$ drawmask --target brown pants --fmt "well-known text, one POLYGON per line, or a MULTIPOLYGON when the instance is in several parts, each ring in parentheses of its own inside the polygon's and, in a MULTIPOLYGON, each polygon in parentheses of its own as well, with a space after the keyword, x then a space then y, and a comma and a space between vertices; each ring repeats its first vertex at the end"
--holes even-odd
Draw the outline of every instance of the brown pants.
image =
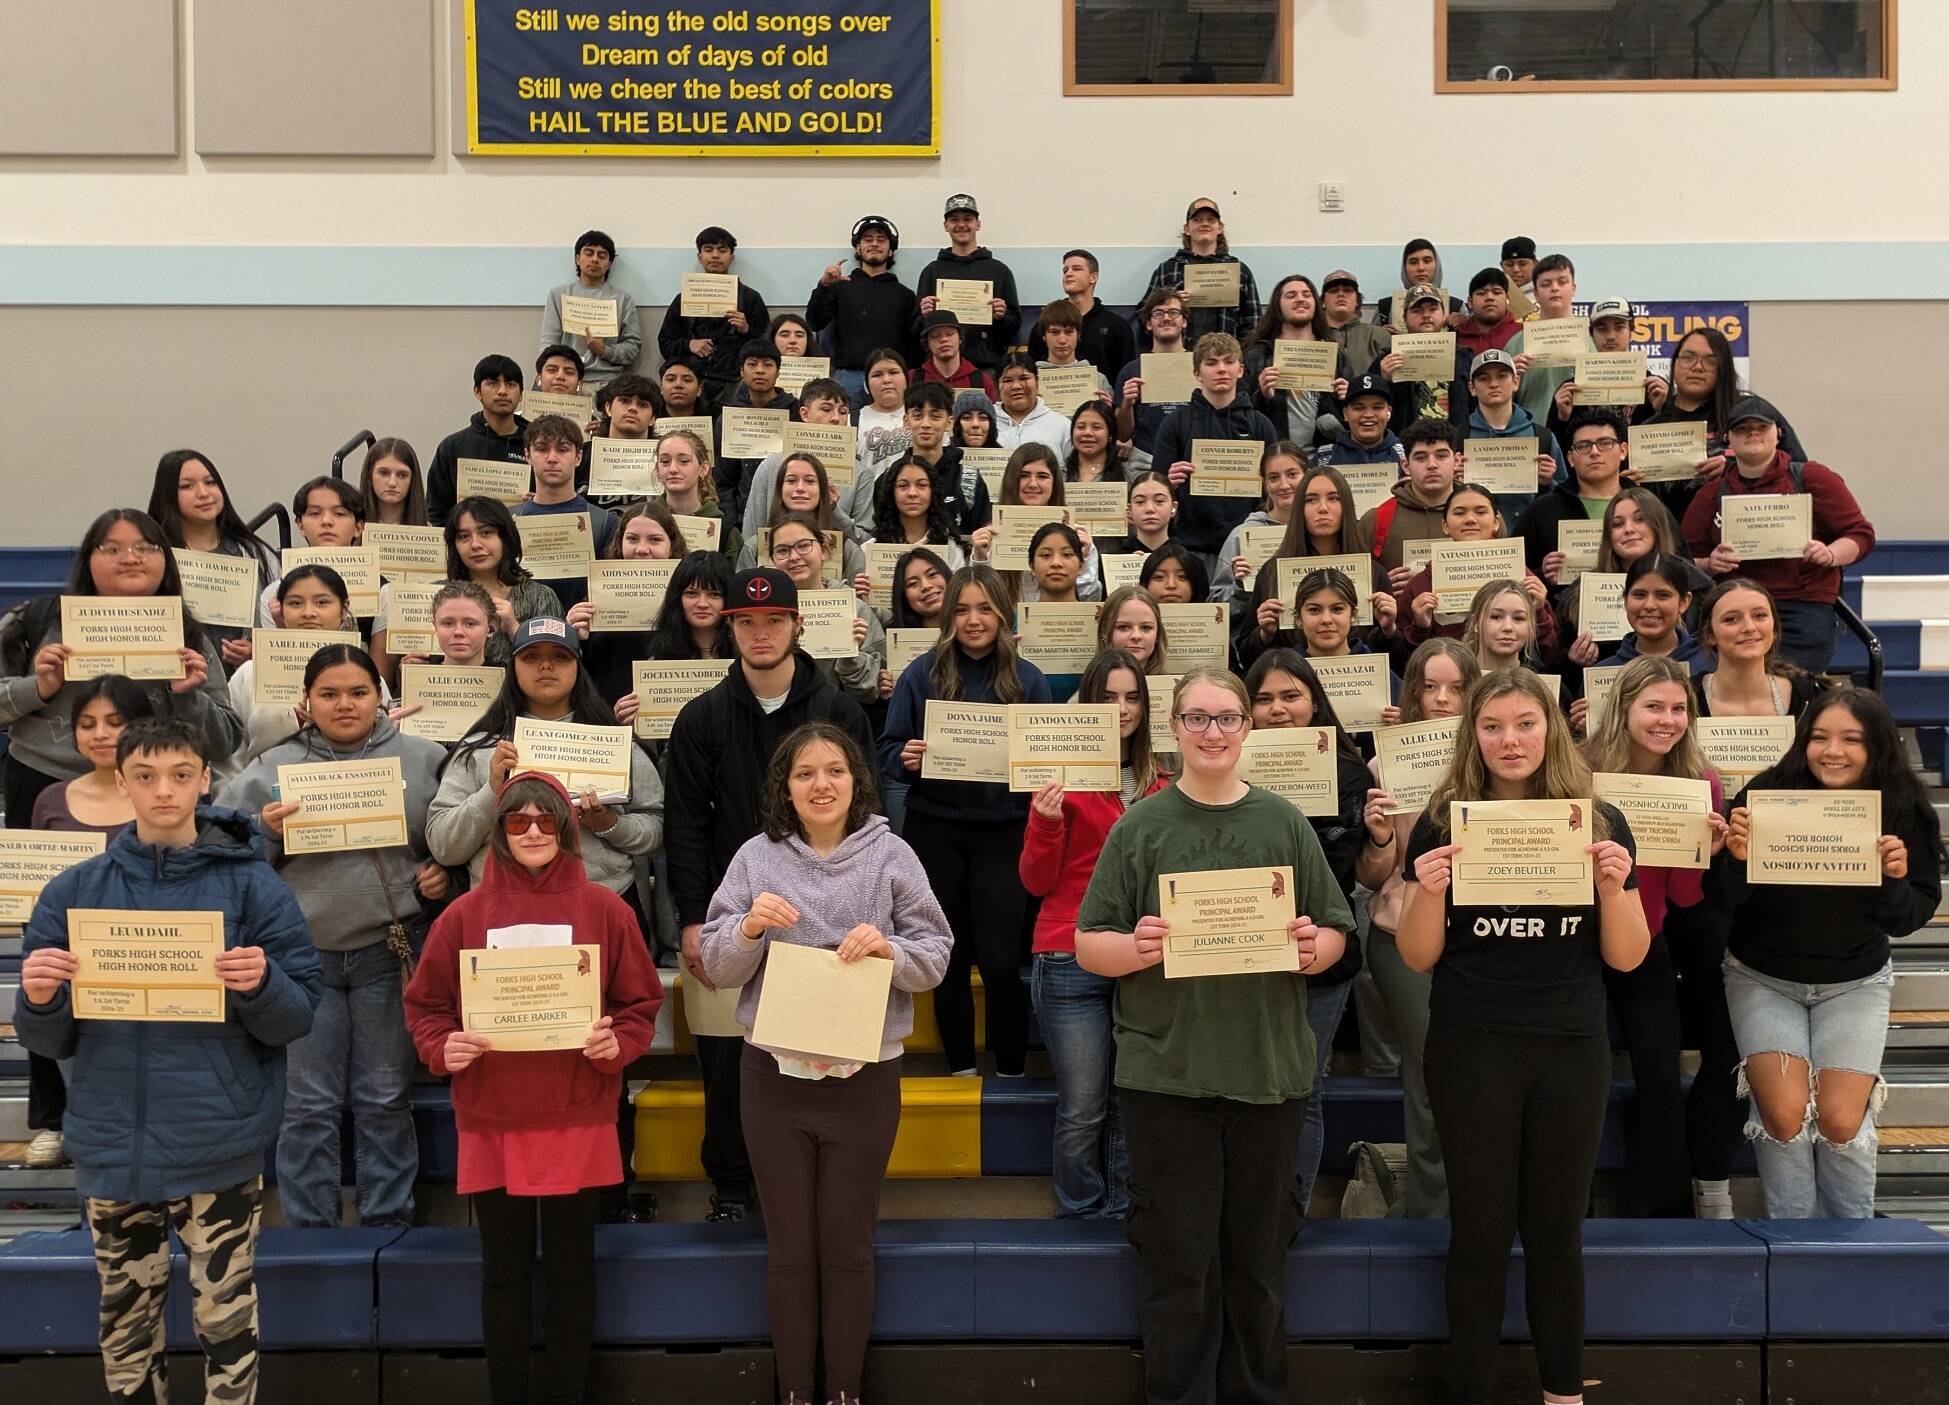
POLYGON ((867 1065, 850 1079, 801 1080, 781 1074, 771 1054, 748 1044, 743 1055, 741 1087, 744 1134, 764 1211, 768 1245, 768 1306, 781 1397, 791 1390, 813 1399, 818 1348, 824 1341, 825 1398, 858 1394, 873 1314, 874 1232, 880 1193, 900 1117, 900 1059, 867 1065))

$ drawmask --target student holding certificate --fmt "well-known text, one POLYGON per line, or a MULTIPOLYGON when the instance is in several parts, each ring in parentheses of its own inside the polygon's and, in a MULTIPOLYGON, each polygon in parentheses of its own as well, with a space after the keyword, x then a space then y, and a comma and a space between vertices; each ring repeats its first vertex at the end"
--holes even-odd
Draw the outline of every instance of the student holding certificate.
MULTIPOLYGON (((1156 438, 1152 462, 1168 474, 1179 508, 1178 532, 1187 547, 1200 556, 1209 572, 1221 565, 1217 556, 1227 536, 1251 511, 1249 498, 1208 496, 1192 493, 1195 445, 1198 440, 1257 441, 1265 449, 1273 448, 1279 437, 1271 421, 1254 408, 1251 396, 1240 385, 1243 374, 1242 352, 1237 341, 1224 331, 1209 331, 1196 337, 1192 352, 1195 387, 1185 408, 1163 421, 1156 438)), ((1200 313, 1192 312, 1194 326, 1200 313)))
MULTIPOLYGON (((336 570, 323 565, 306 565, 292 569, 276 586, 277 613, 283 629, 319 632, 318 648, 338 640, 358 643, 357 623, 344 580, 336 570)), ((221 759, 215 767, 222 776, 234 776, 304 724, 303 708, 255 701, 260 660, 250 657, 239 666, 228 682, 231 705, 244 726, 245 743, 234 756, 221 759)))
MULTIPOLYGON (((1048 510, 1050 522, 1065 522, 1070 516, 1064 504, 1064 479, 1059 456, 1042 444, 1026 443, 1012 453, 1004 473, 997 502, 1000 506, 1042 508, 1048 510)), ((1091 532, 1078 526, 1074 530, 1081 557, 1081 569, 1076 586, 1078 599, 1100 599, 1103 592, 1101 570, 1091 532)), ((996 528, 991 522, 975 529, 969 540, 969 561, 975 564, 989 564, 996 528)), ((1018 584, 1017 599, 1037 600, 1032 580, 1018 570, 1004 570, 1002 579, 1018 584)))
MULTIPOLYGON (((1292 605, 1293 628, 1279 627, 1281 601, 1269 596, 1260 606, 1254 622, 1234 636, 1238 662, 1250 668, 1267 651, 1294 650, 1305 656, 1340 657, 1386 649, 1398 635, 1394 597, 1384 592, 1364 592, 1370 580, 1357 582, 1337 568, 1308 571, 1300 580, 1292 605), (1354 622, 1364 593, 1376 616, 1372 626, 1356 626, 1354 622)), ((1367 575, 1372 568, 1364 560, 1353 563, 1356 570, 1367 575)))
MULTIPOLYGON (((230 500, 225 484, 209 459, 195 450, 183 449, 165 452, 158 463, 148 510, 173 548, 241 558, 255 564, 258 591, 269 588, 280 575, 277 552, 250 530, 230 500)), ((206 631, 219 643, 221 660, 231 670, 249 656, 248 627, 206 625, 206 631)), ((405 443, 386 439, 374 445, 366 460, 369 466, 380 444, 405 443)), ((268 625, 268 615, 254 622, 268 625)))
POLYGON ((878 815, 869 755, 848 731, 823 721, 794 728, 768 760, 761 803, 763 830, 740 846, 712 897, 702 936, 703 967, 717 986, 742 986, 738 1019, 755 1033, 742 1049, 741 1096, 744 1133, 763 1204, 769 1255, 767 1302, 782 1399, 812 1401, 822 1341, 826 1399, 857 1401, 873 1314, 875 1220, 900 1115, 903 1040, 913 1029, 913 994, 936 987, 947 967, 953 942, 946 917, 913 850, 878 815), (842 968, 883 960, 891 966, 889 982, 844 1021, 828 1004, 809 1013, 815 1034, 854 1034, 876 1051, 871 1058, 839 1058, 825 1050, 768 1046, 758 1042, 771 1001, 811 995, 787 985, 767 992, 775 951, 784 944, 835 953, 842 968))
MULTIPOLYGON (((819 658, 818 667, 834 684, 865 707, 876 705, 882 696, 880 686, 885 650, 884 630, 876 614, 862 601, 852 600, 851 635, 856 652, 849 658, 819 658)), ((769 563, 790 578, 800 593, 825 589, 823 579, 829 538, 808 514, 793 513, 771 529, 769 563)), ((857 553, 858 548, 848 541, 845 545, 857 553)))
POLYGON ((590 230, 578 238, 573 254, 577 278, 550 290, 543 309, 540 346, 566 345, 581 355, 585 363, 583 382, 592 389, 630 368, 641 352, 642 338, 636 305, 630 291, 609 281, 617 255, 613 239, 601 230, 590 230), (566 300, 606 302, 614 331, 600 332, 570 315, 566 300), (579 328, 567 331, 565 323, 579 328))
POLYGON ((324 973, 312 1031, 288 1049, 288 1088, 277 1152, 280 1197, 287 1223, 295 1227, 336 1228, 341 1218, 340 1130, 349 1108, 356 1138, 357 1200, 361 1225, 410 1226, 418 1161, 416 1135, 408 1096, 413 1067, 400 1005, 412 933, 423 932, 426 911, 448 897, 450 876, 428 853, 424 825, 447 753, 439 742, 404 734, 386 714, 377 667, 355 643, 322 644, 306 667, 302 726, 223 787, 219 801, 259 818, 272 864, 299 899, 324 973), (369 760, 396 758, 404 784, 404 845, 296 854, 286 847, 286 824, 304 808, 280 792, 280 767, 369 760))
MULTIPOLYGON (((1701 326, 1687 332, 1674 346, 1669 394, 1648 423, 1663 424, 1703 421, 1707 431, 1706 455, 1693 481, 1659 484, 1655 490, 1677 520, 1683 520, 1697 491, 1728 467, 1730 428, 1735 407, 1751 394, 1739 380, 1733 348, 1724 333, 1715 327, 1701 326)), ((1780 446, 1798 461, 1809 458, 1791 425, 1780 416, 1780 446)), ((1593 339, 1602 341, 1596 336, 1598 319, 1593 317, 1593 339)))
MULTIPOLYGON (((824 464, 812 453, 795 452, 785 456, 772 483, 772 491, 765 505, 764 526, 774 528, 795 514, 813 518, 816 532, 838 532, 842 546, 841 576, 848 582, 865 571, 865 561, 858 542, 853 539, 851 520, 840 515, 835 506, 837 491, 832 487, 824 464)), ((756 565, 757 540, 755 535, 745 543, 739 558, 739 569, 750 569, 756 565)))
POLYGON ((926 464, 906 460, 883 472, 874 486, 871 541, 882 544, 934 548, 934 553, 955 568, 965 559, 948 509, 935 489, 934 475, 926 464))
POLYGON ((602 1189, 624 1181, 625 1167, 615 1123, 626 1068, 649 1049, 663 992, 630 908, 604 885, 590 880, 579 858, 581 812, 554 777, 527 771, 502 780, 489 812, 491 854, 479 885, 455 901, 435 923, 406 996, 406 1016, 419 1057, 435 1074, 450 1075, 458 1140, 457 1193, 470 1196, 481 1239, 481 1318, 491 1398, 509 1401, 528 1399, 537 1229, 541 1246, 543 1356, 548 1398, 582 1399, 596 1314, 594 1252, 602 1189), (489 1037, 463 1027, 463 963, 469 950, 594 946, 601 997, 580 1047, 525 1051, 491 1050, 489 1037))
MULTIPOLYGON (((644 651, 651 632, 635 630, 594 630, 596 602, 587 598, 570 607, 565 617, 582 641, 584 662, 601 696, 614 700, 619 722, 632 722, 635 715, 634 687, 631 667, 637 658, 651 657, 644 651)), ((603 559, 614 561, 682 560, 689 551, 684 535, 667 507, 658 499, 642 499, 618 511, 603 559)))
MULTIPOLYGON (((675 515, 719 520, 720 538, 715 549, 731 564, 738 560, 742 545, 740 530, 726 518, 719 503, 710 450, 700 436, 688 430, 677 430, 659 437, 657 449, 657 474, 665 507, 675 515)), ((704 549, 703 542, 692 542, 693 548, 704 549)))
MULTIPOLYGON (((555 593, 522 568, 520 538, 511 513, 503 503, 487 497, 468 497, 456 504, 445 524, 448 579, 473 582, 487 592, 496 603, 495 629, 487 645, 486 662, 505 665, 511 654, 510 642, 524 621, 536 617, 561 618, 562 607, 555 593)), ((385 621, 375 620, 375 633, 384 629, 385 621)))
MULTIPOLYGON (((1878 1136, 1875 1119, 1885 1093, 1882 1064, 1894 978, 1888 942, 1925 927, 1941 903, 1941 833, 1930 799, 1910 766, 1894 723, 1882 699, 1864 690, 1848 687, 1825 695, 1801 714, 1792 750, 1735 799, 1726 846, 1712 873, 1715 895, 1733 910, 1724 984, 1740 1055, 1741 1085, 1753 1102, 1746 1132, 1758 1159, 1769 1217, 1871 1218, 1874 1214, 1878 1136), (1871 853, 1881 881, 1866 885, 1755 881, 1760 835, 1749 806, 1754 791, 1878 792, 1881 825, 1871 853)), ((1830 832, 1816 813, 1792 836, 1803 849, 1852 847, 1867 837, 1830 832)))
POLYGON ((1454 807, 1480 801, 1591 800, 1591 773, 1572 742, 1569 723, 1534 673, 1518 669, 1485 675, 1469 692, 1449 772, 1436 787, 1406 849, 1408 889, 1396 940, 1410 968, 1434 971, 1425 1069, 1449 1183, 1452 1226, 1446 1277, 1453 1399, 1486 1403, 1494 1387, 1511 1244, 1520 1227, 1524 1245, 1528 1320, 1546 1401, 1582 1399, 1584 1292, 1581 1234, 1609 1095, 1611 1058, 1604 1011, 1603 966, 1629 970, 1642 960, 1649 939, 1644 911, 1636 896, 1631 830, 1615 808, 1597 801, 1588 811, 1593 900, 1588 906, 1460 906, 1451 901, 1454 807))
MULTIPOLYGON (((1702 604, 1713 583, 1690 559, 1676 524, 1654 493, 1643 487, 1622 487, 1604 510, 1595 572, 1602 574, 1626 574, 1639 560, 1654 553, 1677 557, 1685 565, 1691 604, 1684 616, 1685 627, 1696 632, 1703 617, 1702 604)), ((1585 668, 1614 653, 1618 641, 1599 641, 1580 627, 1579 591, 1569 588, 1559 592, 1556 604, 1561 635, 1571 641, 1564 655, 1566 662, 1585 668)))
POLYGON ((1353 366, 1345 348, 1334 347, 1332 384, 1299 391, 1281 388, 1282 373, 1278 365, 1278 346, 1283 342, 1330 344, 1335 339, 1313 281, 1302 273, 1282 277, 1267 296, 1265 310, 1242 341, 1245 382, 1250 388, 1256 407, 1289 442, 1312 444, 1319 418, 1332 416, 1335 401, 1351 375, 1370 368, 1353 366))
POLYGON ((1126 482, 1127 464, 1117 436, 1114 411, 1103 400, 1093 399, 1080 403, 1070 415, 1071 451, 1065 460, 1065 476, 1068 481, 1085 484, 1100 482, 1126 482))
MULTIPOLYGON (((1451 491, 1443 507, 1441 521, 1445 539, 1455 542, 1499 540, 1506 536, 1494 496, 1485 487, 1470 483, 1460 483, 1451 491)), ((1439 620, 1440 602, 1434 589, 1432 564, 1415 571, 1396 595, 1402 621, 1401 634, 1410 648, 1432 637, 1461 637, 1466 630, 1459 622, 1439 620)), ((1544 582, 1526 568, 1518 585, 1531 598, 1539 656, 1548 657, 1557 644, 1557 627, 1544 582)))
POLYGON ((1307 975, 1327 970, 1341 958, 1353 920, 1310 824, 1288 800, 1245 783, 1238 773, 1253 706, 1240 680, 1223 670, 1197 667, 1180 677, 1172 703, 1172 734, 1185 763, 1176 783, 1137 804, 1110 831, 1077 915, 1077 957, 1084 970, 1115 980, 1116 1084, 1130 1153, 1130 1235, 1140 1259, 1140 1306, 1147 1398, 1155 1400, 1286 1400, 1285 1259, 1303 1223, 1295 1187, 1298 1147, 1317 1060, 1307 1022, 1307 975), (1270 918, 1293 944, 1288 969, 1167 979, 1165 945, 1198 939, 1197 930, 1178 932, 1161 916, 1168 877, 1218 872, 1260 881, 1265 869, 1291 867, 1292 892, 1272 887, 1270 918))
POLYGON ((1700 652, 1697 639, 1683 624, 1692 607, 1693 567, 1681 556, 1652 553, 1639 558, 1624 575, 1624 611, 1629 628, 1614 654, 1596 663, 1595 667, 1619 667, 1639 657, 1661 657, 1691 665, 1700 652))
POLYGON ((1262 459, 1260 471, 1264 494, 1261 504, 1229 533, 1219 551, 1219 569, 1210 594, 1214 600, 1238 601, 1244 579, 1260 568, 1242 553, 1246 529, 1288 528, 1280 539, 1282 544, 1292 536, 1291 525, 1296 513, 1301 482, 1306 473, 1306 456, 1296 443, 1283 439, 1269 448, 1262 459))
POLYGON ((734 657, 730 628, 723 612, 733 593, 735 577, 722 553, 692 550, 677 564, 655 628, 647 634, 646 658, 661 661, 734 657))

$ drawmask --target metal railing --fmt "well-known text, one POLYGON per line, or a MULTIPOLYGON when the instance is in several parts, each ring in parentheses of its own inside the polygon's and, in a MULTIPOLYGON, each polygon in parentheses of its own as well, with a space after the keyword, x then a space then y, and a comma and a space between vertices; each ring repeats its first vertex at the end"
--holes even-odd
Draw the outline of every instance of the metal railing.
POLYGON ((247 522, 247 529, 255 536, 266 523, 276 520, 278 528, 278 548, 280 552, 292 546, 292 521, 289 509, 284 504, 273 502, 247 522))
POLYGON ((348 456, 362 446, 374 444, 377 438, 370 429, 362 429, 336 451, 332 457, 331 466, 331 476, 336 479, 344 479, 344 462, 348 456))
POLYGON ((1868 662, 1868 689, 1879 695, 1882 691, 1885 667, 1884 650, 1879 638, 1858 613, 1844 598, 1836 598, 1834 609, 1841 624, 1862 643, 1868 662))

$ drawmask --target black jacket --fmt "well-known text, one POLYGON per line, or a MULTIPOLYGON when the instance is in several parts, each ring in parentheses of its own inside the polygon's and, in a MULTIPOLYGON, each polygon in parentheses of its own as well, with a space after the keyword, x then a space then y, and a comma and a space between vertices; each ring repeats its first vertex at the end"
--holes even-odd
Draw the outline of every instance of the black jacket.
MULTIPOLYGON (((935 294, 940 279, 992 282, 994 295, 1007 303, 1007 311, 988 327, 972 326, 963 328, 963 355, 967 361, 992 374, 998 367, 1003 356, 1014 343, 1023 318, 1012 270, 983 246, 968 256, 957 255, 951 247, 940 248, 935 259, 924 268, 915 286, 918 300, 935 294)), ((917 313, 912 330, 916 345, 925 351, 917 313)))
POLYGON ((703 361, 701 378, 709 388, 720 389, 740 379, 740 350, 745 340, 766 335, 771 315, 763 298, 751 285, 739 279, 737 304, 747 323, 747 332, 735 332, 724 317, 699 318, 682 316, 678 299, 671 301, 657 334, 658 347, 664 362, 690 356, 689 341, 702 338, 713 341, 713 352, 703 361))
MULTIPOLYGON (((1166 419, 1158 429, 1153 452, 1153 464, 1160 471, 1167 471, 1173 463, 1190 460, 1195 439, 1256 439, 1269 449, 1279 438, 1271 422, 1253 406, 1251 397, 1242 384, 1230 405, 1220 410, 1206 400, 1201 389, 1193 389, 1192 398, 1180 413, 1166 419)), ((1227 535, 1259 505, 1257 499, 1192 496, 1189 481, 1174 489, 1179 511, 1174 533, 1190 550, 1210 557, 1219 551, 1227 535)))
POLYGON ((444 527, 456 501, 457 463, 462 458, 525 462, 523 439, 528 421, 518 414, 514 418, 515 431, 509 436, 501 436, 487 427, 484 412, 475 412, 466 427, 446 436, 437 447, 427 472, 426 489, 429 523, 444 527))
POLYGON ((801 650, 786 701, 776 712, 766 714, 752 693, 740 666, 734 663, 724 681, 685 705, 676 719, 666 753, 668 768, 665 784, 666 849, 672 892, 681 925, 702 924, 713 894, 738 849, 761 829, 760 806, 765 774, 777 745, 795 728, 809 721, 831 721, 851 734, 869 759, 876 755, 875 741, 860 706, 826 679, 815 661, 801 650))
POLYGON ((807 299, 806 320, 815 333, 831 328, 833 368, 864 372, 867 355, 880 347, 898 350, 911 366, 916 364, 917 297, 891 270, 873 276, 858 268, 849 277, 835 284, 819 284, 807 299))
MULTIPOLYGON (((727 524, 742 523, 745 506, 744 494, 762 460, 732 459, 720 455, 713 470, 719 503, 727 524)), ((713 414, 715 439, 720 445, 723 441, 722 414, 726 408, 754 408, 748 387, 740 381, 720 401, 713 414)), ((789 393, 775 388, 771 401, 761 408, 768 410, 784 410, 789 421, 798 419, 799 401, 789 393)))
MULTIPOLYGON (((1087 362, 1107 377, 1113 375, 1138 357, 1138 349, 1135 336, 1127 319, 1098 298, 1083 317, 1077 352, 1078 360, 1087 362)), ((1028 342, 1029 351, 1039 361, 1048 359, 1047 345, 1039 325, 1031 332, 1028 342)))

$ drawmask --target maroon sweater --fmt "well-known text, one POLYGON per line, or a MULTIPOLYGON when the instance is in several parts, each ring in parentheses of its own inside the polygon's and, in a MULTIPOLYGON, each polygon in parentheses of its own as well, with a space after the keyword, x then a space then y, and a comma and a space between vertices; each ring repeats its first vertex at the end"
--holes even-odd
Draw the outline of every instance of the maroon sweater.
MULTIPOLYGON (((1728 493, 1793 493, 1788 454, 1780 450, 1773 464, 1754 480, 1743 479, 1730 457, 1724 474, 1698 491, 1685 513, 1683 529, 1688 548, 1702 564, 1721 540, 1719 500, 1728 493)), ((1855 541, 1864 560, 1876 544, 1875 532, 1839 473, 1811 460, 1803 466, 1803 487, 1812 498, 1813 538, 1829 545, 1843 539, 1855 541)), ((1745 562, 1733 573, 1764 586, 1776 599, 1832 604, 1840 592, 1843 572, 1838 568, 1821 568, 1801 560, 1779 559, 1745 562)))

